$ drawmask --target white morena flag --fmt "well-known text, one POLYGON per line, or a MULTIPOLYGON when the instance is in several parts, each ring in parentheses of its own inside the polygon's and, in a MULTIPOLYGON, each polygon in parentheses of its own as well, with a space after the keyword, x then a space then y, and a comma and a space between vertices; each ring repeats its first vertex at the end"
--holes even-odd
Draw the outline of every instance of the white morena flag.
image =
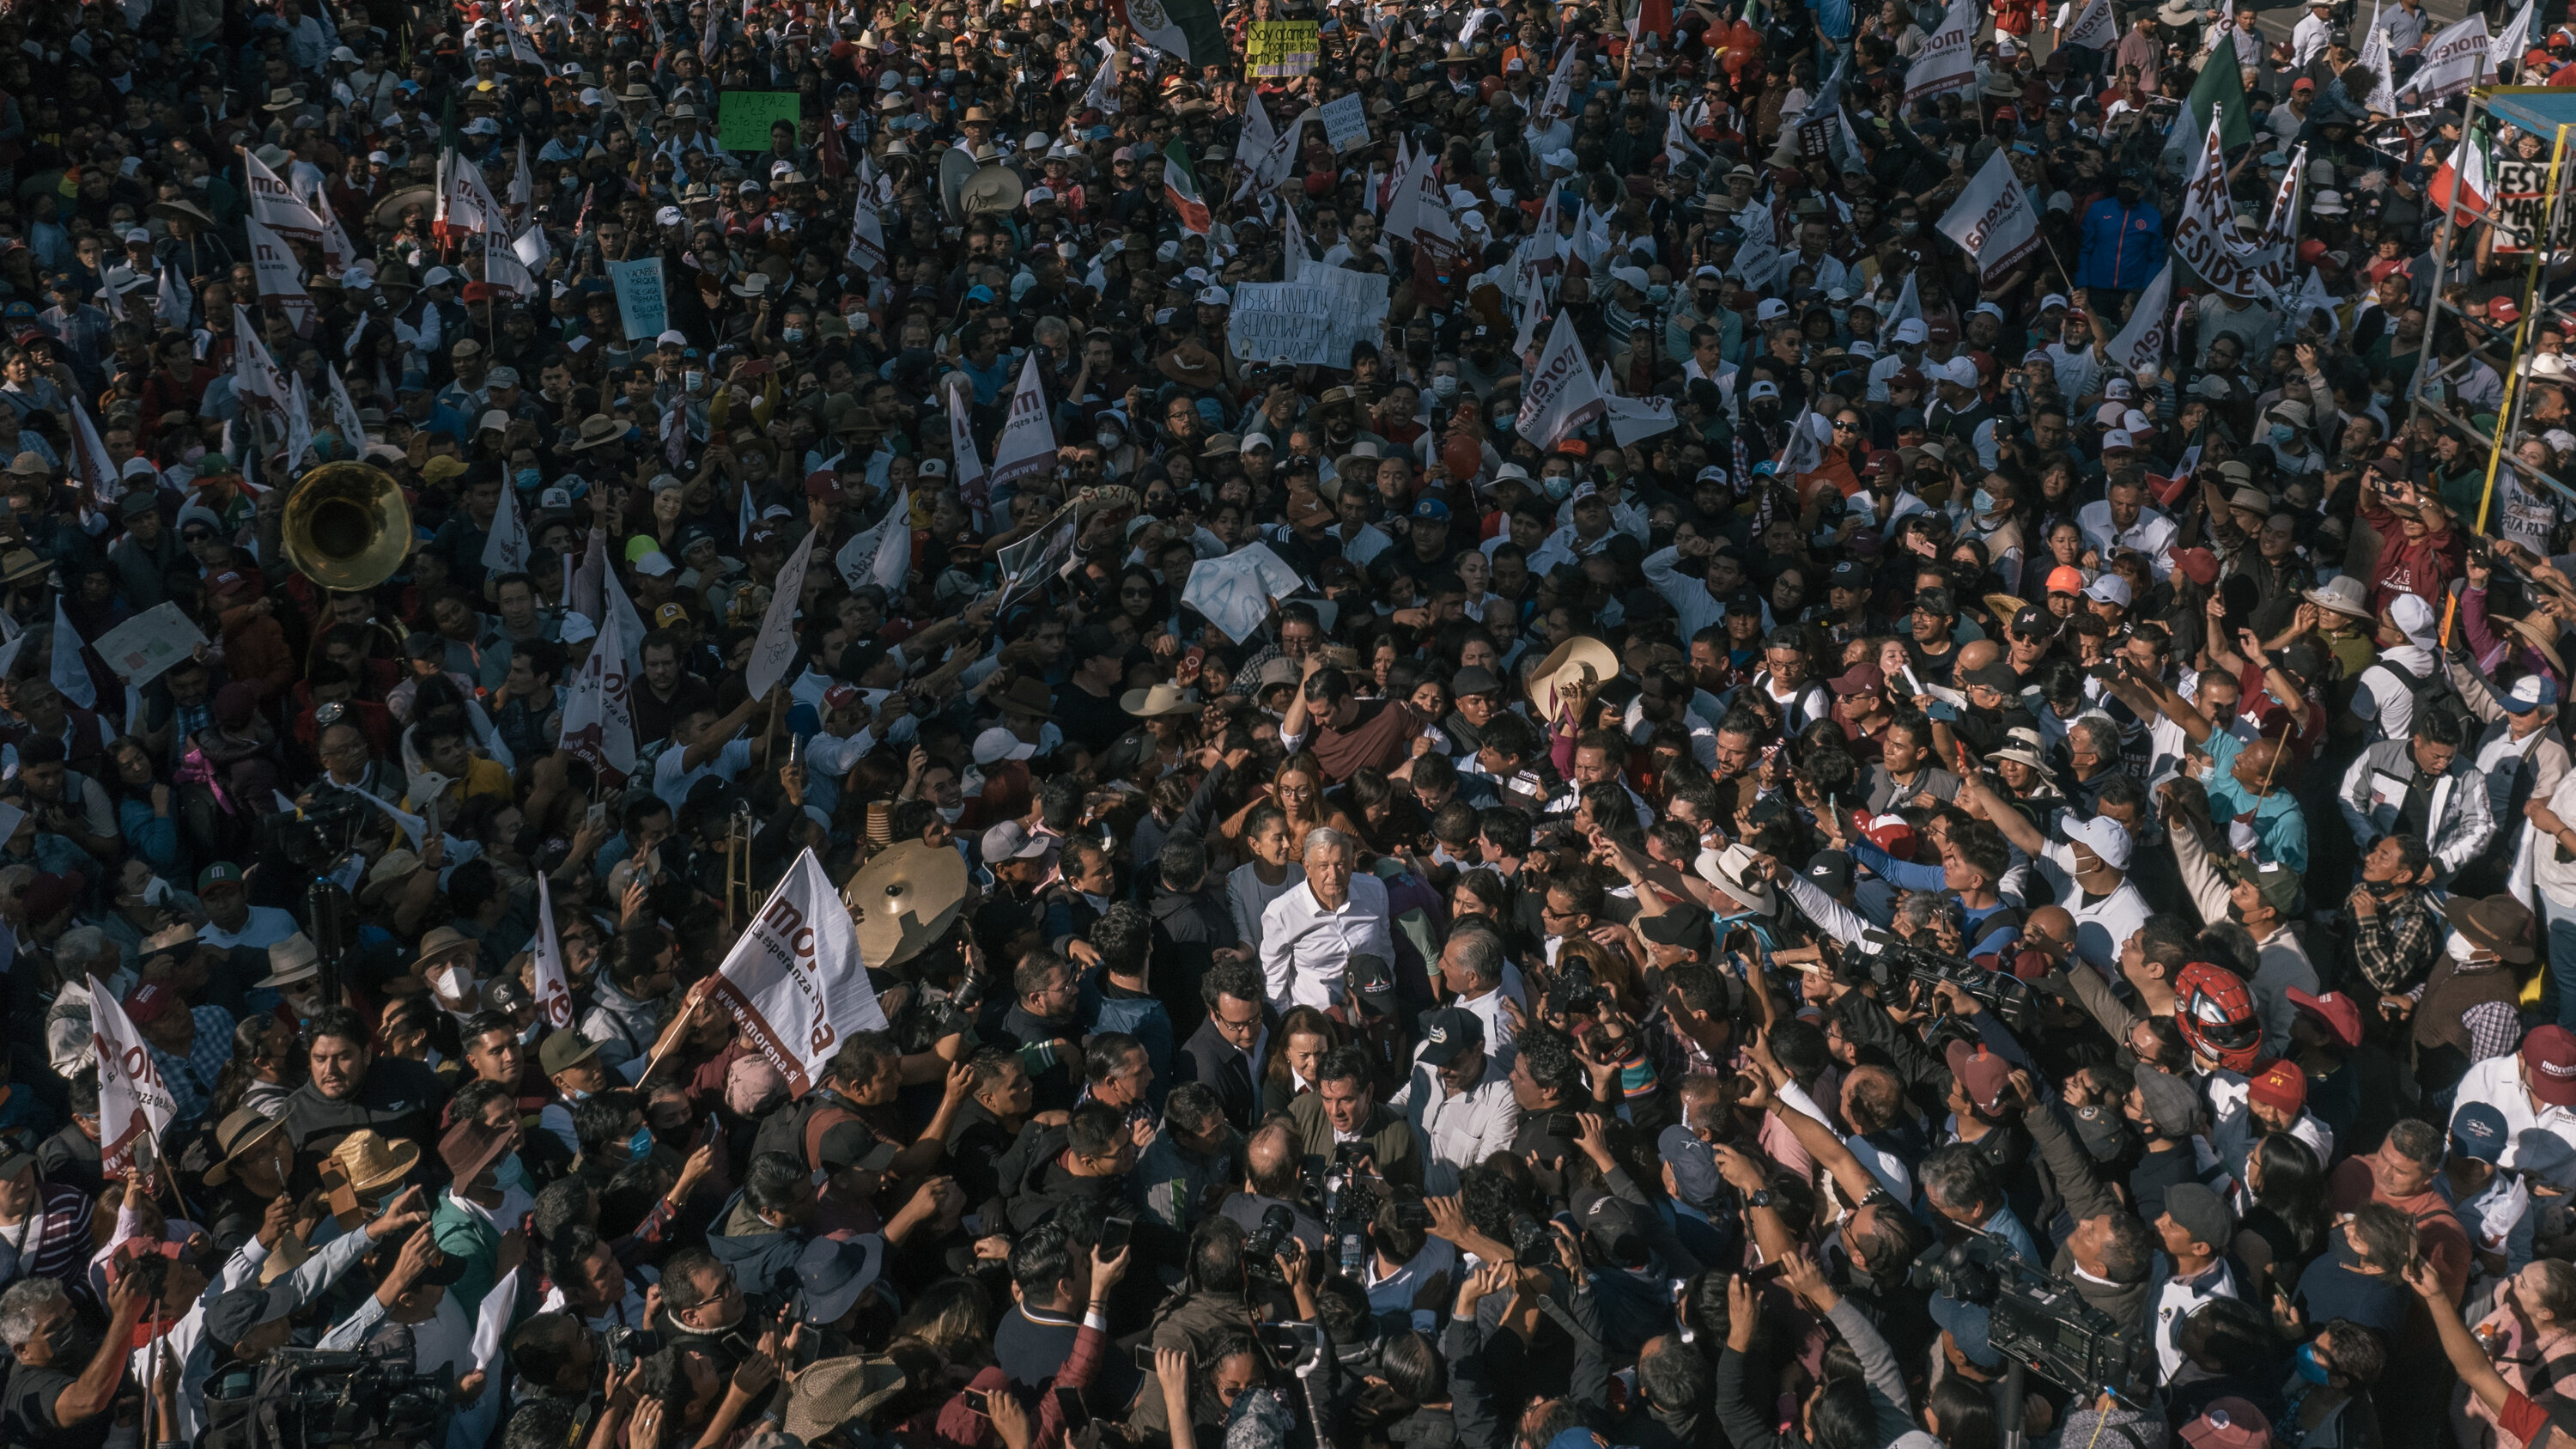
POLYGON ((1569 44, 1551 74, 1541 109, 1541 118, 1567 113, 1570 106, 1572 87, 1572 66, 1581 47, 1569 44))
POLYGON ((1514 430, 1542 452, 1604 412, 1607 404, 1595 381, 1593 372, 1568 316, 1561 312, 1556 318, 1537 366, 1527 382, 1514 430))
POLYGON ((629 689, 633 666, 626 657, 618 610, 605 606, 595 622, 599 634, 572 682, 561 716, 559 746, 596 766, 632 778, 638 767, 629 689))
POLYGON ((273 229, 318 239, 325 229, 321 218, 272 170, 248 147, 238 151, 244 164, 249 217, 273 229))
POLYGON ((338 369, 326 366, 323 371, 330 384, 330 411, 334 430, 339 433, 345 449, 350 456, 362 455, 369 440, 360 414, 348 392, 338 369))
POLYGON ((155 315, 163 324, 176 329, 186 330, 192 320, 193 314, 189 291, 179 280, 173 267, 165 261, 160 270, 154 310, 155 315))
POLYGON ((238 393, 265 406, 282 421, 286 409, 288 390, 284 376, 259 338, 250 314, 244 306, 235 303, 235 380, 238 393))
MULTIPOLYGON (((1303 132, 1319 112, 1310 107, 1295 118, 1262 149, 1253 153, 1246 185, 1251 192, 1265 196, 1273 192, 1287 180, 1303 140, 1303 132)), ((1245 153, 1238 148, 1237 156, 1245 153)))
POLYGON ((1255 88, 1247 94, 1248 104, 1241 118, 1240 132, 1232 151, 1244 174, 1232 197, 1238 201, 1262 188, 1255 185, 1254 158, 1264 157, 1277 140, 1277 132, 1255 88))
POLYGON ((1297 220, 1295 207, 1283 208, 1282 215, 1285 280, 1292 283, 1298 281, 1302 270, 1314 262, 1302 229, 1297 220))
POLYGON ((2109 0, 2085 0, 2079 13, 2068 23, 2066 11, 2076 8, 2072 0, 2060 9, 2060 44, 2074 44, 2097 50, 2114 48, 2118 40, 2118 29, 2109 0))
POLYGON ((1891 336, 1895 327, 1908 320, 1919 322, 1923 320, 1917 275, 1913 269, 1906 273, 1897 298, 1890 307, 1885 324, 1886 330, 1891 336))
POLYGON ((1813 472, 1823 465, 1823 441, 1816 432, 1820 425, 1830 431, 1830 420, 1818 416, 1811 405, 1804 409, 1794 424, 1777 461, 1775 472, 1781 478, 1794 479, 1813 472))
POLYGON ((502 233, 496 231, 483 233, 484 267, 483 280, 492 286, 509 292, 515 299, 526 300, 535 297, 538 290, 536 279, 519 255, 516 241, 505 241, 502 233))
POLYGON ((870 562, 870 581, 887 591, 890 598, 899 598, 910 575, 913 543, 912 524, 912 500, 908 491, 899 497, 883 521, 882 531, 870 562))
POLYGON ((537 929, 532 952, 535 969, 535 996, 541 1016, 552 1030, 564 1030, 572 1025, 574 1010, 562 950, 551 912, 550 893, 545 875, 539 873, 537 929))
POLYGON ((50 674, 51 682, 63 697, 84 709, 95 709, 96 692, 83 658, 84 642, 70 621, 59 593, 55 599, 50 674))
POLYGON ((2027 192, 2010 166, 2008 148, 1997 146, 1937 226, 1976 261, 1982 283, 1991 283, 2039 246, 2039 221, 2027 192))
POLYGON ((528 567, 532 552, 531 542, 518 500, 516 486, 505 480, 501 486, 498 504, 480 561, 489 570, 497 574, 525 572, 528 567))
POLYGON ((2256 296, 2257 269, 2235 227, 2233 202, 2229 199, 2223 148, 2223 105, 2213 105, 2205 138, 2185 185, 2182 211, 2172 236, 2171 255, 2185 264, 2211 289, 2242 300, 2256 296))
POLYGON ((1909 110, 1921 101, 1954 91, 1977 88, 1974 39, 1984 20, 1977 0, 1951 0, 1940 27, 1928 37, 1907 71, 1903 103, 1909 110))
POLYGON ((523 135, 518 141, 515 170, 508 188, 507 199, 512 216, 522 216, 533 201, 534 188, 528 161, 526 142, 523 135))
POLYGON ((980 507, 980 501, 986 496, 988 472, 977 449, 968 414, 972 386, 961 378, 951 394, 951 404, 947 410, 952 443, 954 479, 961 496, 980 507))
POLYGON ((511 252, 532 275, 545 273, 554 257, 551 246, 541 225, 530 223, 510 243, 511 252))
POLYGON ((2267 223, 2246 252, 2264 282, 2275 289, 2287 285, 2294 273, 2296 252, 2302 221, 2304 180, 2307 167, 2307 149, 2302 145, 2295 150, 2276 191, 2267 223))
POLYGON ((1097 108, 1105 114, 1117 114, 1120 108, 1116 65, 1113 58, 1104 56, 1099 65, 1095 67, 1091 83, 1086 91, 1083 103, 1086 108, 1097 108))
POLYGON ((751 655, 745 666, 746 684, 753 699, 764 699, 786 675, 797 650, 794 626, 806 572, 811 562, 816 532, 809 529, 778 576, 751 655))
POLYGON ((2485 79, 2491 38, 2483 11, 2472 10, 2465 18, 2441 30, 2422 44, 2422 64, 2397 91, 2412 94, 2419 105, 2462 93, 2485 79))
POLYGON ((2335 313, 2335 300, 2322 281, 2318 268, 2310 268, 2298 289, 2284 300, 2284 321, 2287 329, 2293 333, 2307 324, 2315 312, 2323 311, 2328 319, 2329 338, 2340 334, 2341 320, 2335 313))
POLYGON ((359 260, 360 254, 340 223, 331 207, 326 193, 317 190, 308 200, 309 206, 324 224, 319 244, 324 253, 324 272, 337 278, 351 262, 359 260))
POLYGON ((989 485, 997 488, 1029 475, 1046 472, 1056 465, 1057 443, 1035 354, 1033 350, 1025 363, 1011 401, 1006 421, 996 444, 989 485))
POLYGON ((852 1032, 885 1030, 888 1024, 868 979, 850 913, 810 848, 800 854, 720 966, 711 992, 786 1079, 792 1096, 800 1097, 820 1080, 834 1051, 852 1032))
POLYGON ((93 496, 100 505, 117 503, 121 490, 121 480, 118 468, 109 457, 84 400, 74 394, 70 411, 75 425, 71 472, 92 489, 93 496))
POLYGON ((253 216, 242 218, 260 297, 277 299, 299 334, 309 336, 317 314, 303 282, 303 269, 284 238, 253 216))
POLYGON ((176 1100, 160 1075, 150 1048, 109 987, 92 976, 90 983, 93 1038, 100 1087, 99 1118, 102 1171, 120 1174, 135 1163, 135 1151, 146 1138, 155 1140, 176 1116, 176 1100))
POLYGON ((1689 134, 1683 125, 1680 111, 1668 111, 1663 154, 1674 167, 1688 163, 1697 164, 1706 162, 1707 154, 1689 134))
POLYGON ((2373 76, 2372 88, 2364 102, 2364 110, 2383 116, 2396 116, 2400 111, 2402 103, 2397 99, 2393 63, 2393 48, 2389 43, 2386 32, 2375 27, 2365 46, 2360 62, 2369 68, 2373 76))
POLYGON ((1657 435, 1678 426, 1671 399, 1659 397, 1631 398, 1619 394, 1608 366, 1605 362, 1596 369, 1596 388, 1604 396, 1606 420, 1618 445, 1624 449, 1645 438, 1657 435))
POLYGON ((858 194, 854 209, 851 236, 845 248, 845 262, 871 276, 885 273, 888 261, 882 224, 874 199, 865 188, 857 188, 858 194))
POLYGON ((2168 260, 2138 297, 2127 325, 2107 344, 2112 363, 2134 374, 2139 369, 2160 368, 2169 336, 2167 324, 2174 281, 2174 265, 2168 260))
MULTIPOLYGON (((309 399, 300 374, 289 374, 285 411, 285 437, 283 469, 290 475, 302 470, 304 456, 314 445, 309 399)), ((250 480, 246 469, 244 483, 257 491, 266 491, 263 486, 250 480)))

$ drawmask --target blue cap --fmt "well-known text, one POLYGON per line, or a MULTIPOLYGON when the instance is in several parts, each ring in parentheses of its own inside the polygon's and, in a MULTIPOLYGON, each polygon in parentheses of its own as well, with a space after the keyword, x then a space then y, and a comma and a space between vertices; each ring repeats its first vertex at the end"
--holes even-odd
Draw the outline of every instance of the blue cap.
POLYGON ((2558 692, 2554 681, 2543 674, 2527 675, 2501 696, 2498 702, 2506 712, 2518 715, 2558 704, 2558 692))
POLYGON ((1670 1170, 1681 1201, 1696 1207, 1707 1207, 1719 1201, 1724 1184, 1712 1148, 1683 1126, 1676 1124, 1664 1128, 1657 1140, 1658 1154, 1670 1170))
POLYGON ((1947 1332, 1964 1357, 1981 1371, 2002 1368, 2003 1358, 1990 1342, 1991 1311, 1986 1307, 1964 1303, 1944 1295, 1934 1295, 1929 1301, 1930 1314, 1937 1324, 1947 1332))
POLYGON ((2497 1107, 2481 1102, 2474 1102, 2459 1109, 2451 1121, 2451 1145, 2454 1152, 2465 1158, 2490 1164, 2499 1163, 2507 1144, 2507 1124, 2497 1107))
POLYGON ((1412 517, 1446 521, 1450 516, 1450 511, 1444 503, 1437 499, 1425 497, 1417 502, 1412 511, 1412 517))
POLYGON ((992 303, 995 299, 995 295, 989 287, 981 284, 971 287, 966 296, 966 300, 977 303, 992 303))

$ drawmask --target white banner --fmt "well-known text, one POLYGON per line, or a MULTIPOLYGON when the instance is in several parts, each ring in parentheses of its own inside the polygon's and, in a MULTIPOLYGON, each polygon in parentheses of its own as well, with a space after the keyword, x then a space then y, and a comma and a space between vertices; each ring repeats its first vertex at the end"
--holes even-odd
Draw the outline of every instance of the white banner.
POLYGON ((304 285, 302 268, 285 239, 254 216, 244 216, 243 222, 254 268, 258 293, 263 298, 277 298, 299 335, 310 335, 315 317, 315 309, 304 285))
POLYGON ((902 495, 876 526, 857 533, 835 554, 835 565, 845 583, 853 589, 873 583, 887 589, 890 594, 899 591, 909 572, 911 547, 910 494, 902 495))
POLYGON ((1225 556, 1195 561, 1185 584, 1182 602, 1239 644, 1245 641, 1265 623, 1274 601, 1292 593, 1303 583, 1299 575, 1264 544, 1254 543, 1225 556))
POLYGON ((809 529, 775 580, 773 595, 769 602, 752 653, 744 666, 748 693, 755 699, 765 699, 787 673, 797 648, 794 624, 817 533, 809 529))
POLYGON ((1325 129, 1326 139, 1337 155, 1367 143, 1370 135, 1364 99, 1358 92, 1352 92, 1325 104, 1316 111, 1325 129))
POLYGON ((872 195, 863 187, 858 189, 850 239, 845 249, 845 260, 852 266, 872 276, 886 272, 887 258, 881 220, 872 195))
POLYGON ((1002 431, 996 444, 991 474, 992 486, 998 487, 1026 476, 1048 472, 1056 465, 1057 444, 1038 368, 1037 355, 1033 349, 1025 363, 1002 431))
POLYGON ((2063 26, 2058 43, 2079 45, 2098 50, 2114 48, 2117 44, 2118 32, 2109 0, 2087 0, 2071 23, 2063 26))
POLYGON ((954 482, 961 496, 980 511, 987 495, 986 481, 987 471, 975 444, 969 414, 972 386, 960 376, 956 375, 960 384, 952 394, 948 410, 953 458, 954 482))
POLYGON ((2184 200, 2171 243, 2171 255, 2185 264, 2211 289, 2241 300, 2256 296, 2257 269, 2237 238, 2233 204, 2229 197, 2222 142, 2223 106, 2214 104, 2204 142, 2184 188, 2184 200))
POLYGON ((2302 145, 2293 151, 2289 165, 2276 189, 2271 212, 2249 255, 2265 284, 2276 289, 2286 285, 2293 274, 2304 205, 2303 191, 2307 164, 2307 149, 2302 145))
POLYGON ((1390 277, 1384 271, 1365 273, 1317 264, 1304 267, 1299 274, 1300 284, 1320 288, 1330 300, 1328 312, 1331 330, 1327 366, 1343 369, 1350 368, 1352 348, 1360 341, 1380 342, 1390 305, 1390 277))
POLYGON ((1951 0, 1939 29, 1929 36, 1907 70, 1903 104, 1909 111, 1921 101, 1953 91, 1972 91, 1977 87, 1974 40, 1984 20, 1976 0, 1951 0))
POLYGON ((1660 397, 1632 398, 1616 394, 1610 387, 1606 365, 1601 371, 1599 386, 1604 396, 1606 420, 1617 444, 1624 448, 1677 427, 1672 400, 1660 397))
POLYGON ((1570 107, 1572 84, 1572 68, 1581 47, 1568 42, 1565 52, 1552 72, 1544 97, 1540 114, 1542 119, 1567 113, 1570 107))
POLYGON ((537 928, 532 950, 535 972, 535 996, 542 1018, 552 1030, 566 1030, 573 1024, 574 1009, 558 934, 552 917, 549 886, 544 872, 538 874, 538 903, 537 928))
POLYGON ((1542 452, 1605 411, 1606 404, 1594 380, 1593 372, 1567 315, 1558 314, 1537 368, 1526 383, 1514 430, 1542 452))
MULTIPOLYGON (((99 1118, 102 1171, 119 1175, 134 1163, 134 1151, 140 1139, 159 1135, 176 1115, 175 1099, 162 1079, 147 1043, 106 984, 91 976, 89 982, 95 1047, 100 1087, 99 1118)), ((171 1009, 187 1010, 185 1003, 175 1003, 171 1009)))
POLYGON ((2027 193, 2009 165, 2009 149, 1998 145, 1939 223, 1939 229, 1977 262, 1981 282, 1989 284, 2037 248, 2039 241, 2039 220, 2027 193))
POLYGON ((244 164, 249 218, 276 230, 319 240, 325 231, 324 223, 313 210, 293 194, 289 186, 246 146, 239 151, 244 164))
POLYGON ((2464 19, 2444 29, 2423 43, 2421 66, 2400 89, 2400 93, 2412 93, 2418 106, 2463 93, 2485 79, 2490 41, 2484 14, 2473 9, 2464 19))
POLYGON ((711 993, 786 1079, 792 1096, 800 1097, 822 1078, 825 1066, 843 1039, 854 1031, 884 1031, 889 1025, 870 985, 858 947, 853 919, 810 848, 798 857, 719 968, 711 993))
POLYGON ((2137 300, 2128 323, 2109 344, 2111 362, 2133 374, 2140 369, 2161 367, 2169 335, 2167 324, 2174 282, 2173 267, 2169 260, 2149 283, 2137 300))
POLYGON ((85 709, 96 709, 97 703, 95 687, 82 655, 84 643, 68 617, 61 596, 56 594, 51 649, 50 680, 65 699, 85 709))
MULTIPOLYGON (((599 633, 580 669, 576 672, 561 715, 559 747, 595 766, 631 778, 637 773, 636 745, 629 692, 634 667, 627 651, 641 646, 624 639, 628 626, 604 590, 599 616, 593 621, 599 633)), ((617 587, 611 577, 605 587, 617 587)))

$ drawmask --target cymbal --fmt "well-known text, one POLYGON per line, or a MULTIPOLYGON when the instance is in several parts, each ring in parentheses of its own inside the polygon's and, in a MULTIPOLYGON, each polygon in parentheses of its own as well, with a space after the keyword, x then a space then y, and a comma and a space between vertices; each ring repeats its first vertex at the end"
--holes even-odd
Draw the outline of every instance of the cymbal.
POLYGON ((862 960, 870 968, 888 968, 913 957, 939 939, 950 927, 966 900, 969 873, 962 857, 954 848, 934 846, 917 839, 900 842, 872 857, 843 889, 842 900, 853 912, 862 960))

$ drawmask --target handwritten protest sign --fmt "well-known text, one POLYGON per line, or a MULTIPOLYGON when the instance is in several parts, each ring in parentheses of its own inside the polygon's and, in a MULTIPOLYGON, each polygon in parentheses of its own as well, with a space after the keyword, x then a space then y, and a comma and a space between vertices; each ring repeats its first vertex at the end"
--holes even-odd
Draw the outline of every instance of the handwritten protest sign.
POLYGON ((1332 297, 1321 287, 1300 283, 1243 283, 1234 288, 1227 330, 1232 354, 1243 361, 1298 364, 1330 364, 1332 347, 1332 297))
POLYGON ((1314 71, 1319 50, 1320 21, 1254 21, 1247 24, 1245 33, 1247 74, 1259 78, 1276 78, 1308 75, 1314 71))
POLYGON ((1366 144, 1370 135, 1363 97, 1356 91, 1324 104, 1317 112, 1328 142, 1337 155, 1366 144))
POLYGON ((1384 273, 1361 273, 1342 268, 1316 265, 1300 269, 1299 285, 1320 288, 1327 295, 1330 330, 1329 354, 1324 360, 1326 366, 1348 369, 1353 345, 1361 341, 1378 342, 1382 336, 1389 305, 1389 277, 1384 273))
POLYGON ((164 603, 132 618, 101 635, 92 645, 121 683, 139 689, 208 642, 205 635, 181 611, 177 603, 164 603))
POLYGON ((1239 644, 1250 637, 1267 619, 1273 600, 1287 595, 1301 585, 1299 575, 1265 546, 1257 543, 1220 558, 1200 560, 1193 565, 1181 600, 1239 644))
POLYGON ((611 261, 606 264, 620 311, 621 326, 630 339, 652 339, 667 329, 667 310, 664 294, 662 264, 658 257, 635 261, 611 261))
POLYGON ((801 93, 793 92, 726 91, 721 96, 718 144, 727 151, 763 151, 771 147, 771 125, 782 120, 793 126, 800 120, 801 93))

